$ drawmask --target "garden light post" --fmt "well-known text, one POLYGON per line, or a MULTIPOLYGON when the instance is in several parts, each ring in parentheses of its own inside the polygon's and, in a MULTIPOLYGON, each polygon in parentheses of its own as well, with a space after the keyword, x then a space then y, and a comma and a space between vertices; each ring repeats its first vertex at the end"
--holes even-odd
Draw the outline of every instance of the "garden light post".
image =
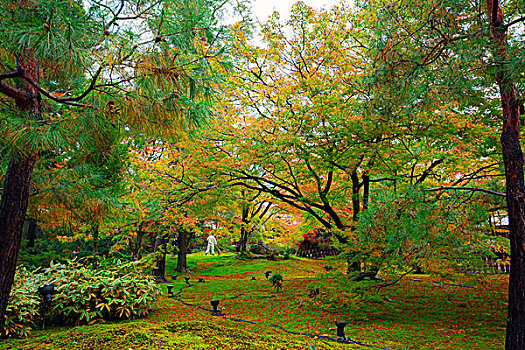
POLYGON ((269 277, 272 272, 273 271, 266 271, 265 273, 266 279, 269 279, 269 277))
POLYGON ((189 286, 190 284, 189 282, 190 278, 190 277, 185 277, 186 282, 189 286))
POLYGON ((344 329, 347 324, 346 322, 342 321, 335 321, 335 325, 337 326, 337 336, 342 338, 345 339, 344 329))
POLYGON ((54 284, 52 283, 50 284, 46 284, 42 285, 38 288, 38 292, 42 297, 42 303, 41 307, 42 313, 42 330, 46 329, 45 328, 45 316, 49 308, 49 306, 52 301, 52 295, 54 292, 54 284))
POLYGON ((173 296, 173 290, 172 292, 173 286, 174 285, 167 285, 167 289, 168 295, 173 296))
POLYGON ((176 280, 178 276, 179 275, 173 275, 171 276, 173 280, 176 280))
POLYGON ((221 314, 222 313, 218 310, 219 300, 214 300, 210 301, 210 305, 211 304, 213 308, 212 315, 215 316, 220 316, 221 314))

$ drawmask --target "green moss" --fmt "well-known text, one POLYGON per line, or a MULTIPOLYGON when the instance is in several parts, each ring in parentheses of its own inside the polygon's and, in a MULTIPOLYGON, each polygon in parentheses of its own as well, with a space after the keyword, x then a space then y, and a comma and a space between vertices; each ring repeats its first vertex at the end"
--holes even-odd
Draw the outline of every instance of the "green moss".
MULTIPOLYGON (((278 333, 270 335, 247 328, 241 327, 218 317, 214 322, 193 321, 189 322, 168 322, 160 324, 155 324, 142 321, 138 321, 115 324, 103 324, 88 326, 82 326, 67 330, 58 330, 36 333, 29 338, 9 341, 0 345, 0 349, 21 349, 94 350, 102 349, 123 350, 131 349, 135 350, 148 349, 182 349, 195 350, 206 349, 210 350, 229 349, 269 349, 282 350, 307 348, 307 338, 299 336, 278 333)), ((333 343, 318 342, 318 349, 354 349, 351 346, 333 343)))
MULTIPOLYGON (((292 270, 296 271, 296 265, 301 265, 302 261, 295 259, 283 261, 271 261, 264 259, 246 260, 238 259, 236 254, 226 253, 216 256, 207 256, 203 252, 187 255, 187 261, 188 267, 192 274, 207 276, 222 276, 261 272, 271 270, 275 273, 279 272, 282 273, 286 270, 292 270)), ((172 257, 168 256, 166 262, 166 270, 168 274, 180 274, 175 271, 177 263, 176 257, 172 257)))
MULTIPOLYGON (((314 343, 311 338, 289 334, 272 326, 277 324, 288 330, 312 334, 317 331, 322 335, 335 336, 334 320, 344 320, 348 322, 345 332, 349 338, 367 344, 393 349, 404 349, 407 345, 412 349, 432 350, 443 349, 501 349, 503 345, 507 279, 503 276, 492 276, 474 288, 464 288, 436 281, 434 277, 422 276, 410 276, 372 296, 365 308, 359 309, 345 303, 345 285, 339 286, 328 274, 326 279, 314 278, 315 272, 326 274, 323 268, 325 262, 292 260, 275 262, 260 260, 241 262, 231 256, 205 256, 199 253, 191 258, 202 262, 202 274, 190 274, 192 287, 184 289, 178 297, 191 304, 210 310, 210 300, 220 300, 220 307, 226 315, 252 321, 258 324, 239 323, 210 315, 209 311, 187 305, 166 296, 166 285, 162 286, 164 292, 152 313, 144 319, 111 324, 97 324, 75 328, 33 332, 27 339, 0 341, 0 350, 23 349, 61 349, 158 350, 177 349, 308 349, 308 342, 314 343), (263 273, 267 270, 282 274, 284 279, 283 290, 276 294, 263 273), (339 300, 327 309, 321 305, 328 291, 339 300), (320 294, 311 296, 311 289, 320 283, 320 294), (206 283, 196 283, 196 278, 204 276, 206 283), (214 265, 218 257, 224 266, 214 265), (229 274, 213 274, 227 270, 229 274), (461 303, 466 303, 467 307, 457 307, 461 303)), ((317 341, 317 349, 364 349, 364 347, 317 341)), ((175 292, 186 285, 182 277, 173 282, 175 292)), ((468 278, 457 282, 470 285, 468 278)))

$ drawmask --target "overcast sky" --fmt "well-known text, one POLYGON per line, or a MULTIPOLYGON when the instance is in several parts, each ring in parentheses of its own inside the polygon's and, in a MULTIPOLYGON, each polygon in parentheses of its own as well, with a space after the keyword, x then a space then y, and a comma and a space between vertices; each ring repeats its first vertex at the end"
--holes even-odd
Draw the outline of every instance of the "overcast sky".
MULTIPOLYGON (((279 11, 281 20, 288 18, 290 10, 293 4, 299 0, 252 0, 252 13, 256 16, 257 20, 261 22, 265 22, 268 18, 274 11, 279 11)), ((319 9, 323 7, 327 8, 333 5, 339 4, 340 0, 302 0, 307 5, 319 9)))

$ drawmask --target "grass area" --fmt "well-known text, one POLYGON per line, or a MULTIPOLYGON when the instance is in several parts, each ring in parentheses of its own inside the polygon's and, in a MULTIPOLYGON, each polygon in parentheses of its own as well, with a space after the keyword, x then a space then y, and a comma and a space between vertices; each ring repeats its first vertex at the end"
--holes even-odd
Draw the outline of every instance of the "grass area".
MULTIPOLYGON (((308 342, 314 342, 308 336, 289 334, 273 325, 278 325, 290 331, 331 336, 335 338, 334 320, 343 320, 349 323, 344 331, 350 339, 365 344, 394 350, 403 349, 502 349, 504 344, 507 276, 486 276, 477 281, 463 277, 454 283, 447 283, 428 276, 409 276, 395 285, 382 289, 378 296, 360 308, 344 302, 327 307, 318 296, 309 296, 308 287, 316 283, 315 274, 324 272, 325 262, 300 259, 278 261, 256 260, 239 260, 228 254, 217 256, 205 256, 203 252, 188 256, 190 282, 193 286, 188 288, 182 276, 172 283, 175 292, 182 291, 179 296, 188 306, 179 300, 162 296, 153 312, 145 319, 112 324, 97 324, 66 329, 58 328, 48 331, 36 331, 30 338, 0 342, 0 349, 187 349, 308 349, 308 342), (283 291, 275 293, 263 274, 267 270, 284 275, 283 291), (202 308, 211 309, 209 300, 220 300, 219 308, 224 308, 225 317, 213 316, 202 308), (257 324, 235 322, 227 318, 240 318, 257 324), (197 283, 197 278, 203 278, 205 283, 197 283)), ((317 349, 366 349, 361 345, 341 344, 318 339, 317 349)), ((170 259, 167 263, 168 275, 173 273, 175 262, 170 259)), ((328 279, 328 287, 333 287, 328 279)), ((166 284, 163 289, 166 294, 166 284)))

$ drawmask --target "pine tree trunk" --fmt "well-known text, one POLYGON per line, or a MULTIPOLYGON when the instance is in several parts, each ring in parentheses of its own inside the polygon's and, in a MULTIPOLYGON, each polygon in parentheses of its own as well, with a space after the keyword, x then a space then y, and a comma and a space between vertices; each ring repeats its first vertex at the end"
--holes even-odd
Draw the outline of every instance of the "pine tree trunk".
POLYGON ((506 198, 509 220, 509 236, 511 251, 511 259, 509 280, 507 325, 505 350, 525 350, 525 253, 524 249, 525 239, 525 190, 523 166, 523 155, 520 143, 520 119, 519 108, 520 102, 517 91, 514 77, 506 62, 509 62, 509 55, 507 49, 506 30, 503 26, 503 16, 499 0, 487 0, 487 9, 492 37, 492 46, 494 50, 494 56, 499 65, 499 69, 496 75, 496 79, 500 92, 503 114, 503 128, 501 137, 502 151, 505 168, 506 184, 506 198))
POLYGON ((21 245, 23 225, 28 203, 32 174, 36 158, 34 154, 33 155, 10 160, 7 168, 0 205, 0 335, 4 334, 3 328, 5 320, 5 314, 8 303, 9 296, 14 279, 18 254, 21 245))
MULTIPOLYGON (((15 151, 8 162, 0 204, 0 335, 4 333, 3 329, 5 322, 5 314, 10 293, 14 279, 17 258, 21 243, 23 226, 29 200, 31 180, 37 156, 30 150, 15 151)), ((20 113, 20 118, 30 118, 34 120, 42 120, 42 110, 41 97, 37 89, 26 83, 22 82, 23 88, 15 91, 9 90, 9 96, 13 98, 20 113)), ((39 83, 39 62, 31 53, 26 53, 23 59, 17 60, 17 69, 22 71, 35 82, 39 83)), ((5 93, 6 89, 1 89, 5 93)))

